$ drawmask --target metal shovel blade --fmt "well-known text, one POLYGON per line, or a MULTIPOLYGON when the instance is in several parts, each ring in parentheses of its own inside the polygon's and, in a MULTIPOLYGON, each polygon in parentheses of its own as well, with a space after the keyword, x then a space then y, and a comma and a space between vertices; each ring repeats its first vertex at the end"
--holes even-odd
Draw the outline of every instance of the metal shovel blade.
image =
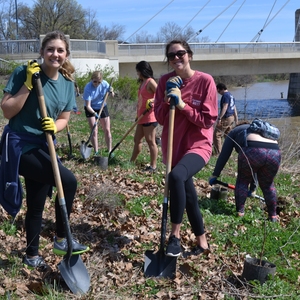
POLYGON ((151 250, 146 250, 145 253, 144 273, 145 277, 161 277, 165 278, 174 279, 176 275, 176 271, 177 257, 172 257, 166 256, 162 249, 160 250, 155 253, 151 250))
POLYGON ((88 145, 83 141, 82 140, 80 147, 80 151, 83 158, 84 159, 86 159, 90 157, 92 149, 92 145, 88 145))
POLYGON ((85 294, 88 292, 90 285, 90 278, 86 268, 82 260, 80 255, 73 255, 69 258, 65 257, 58 265, 58 268, 64 280, 71 291, 75 294, 85 294))
POLYGON ((108 159, 109 159, 108 157, 104 157, 96 156, 94 159, 97 165, 98 164, 102 170, 106 170, 108 167, 108 159))

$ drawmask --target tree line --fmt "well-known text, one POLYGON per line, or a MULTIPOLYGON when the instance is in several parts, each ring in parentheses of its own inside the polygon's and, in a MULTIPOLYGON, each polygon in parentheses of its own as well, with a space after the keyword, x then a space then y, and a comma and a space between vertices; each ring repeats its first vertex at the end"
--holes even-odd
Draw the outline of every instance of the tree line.
POLYGON ((73 39, 104 40, 118 40, 119 42, 142 43, 160 43, 167 42, 175 38, 178 39, 190 40, 192 42, 209 42, 208 37, 203 37, 199 39, 195 31, 191 26, 183 28, 173 22, 168 22, 164 24, 156 34, 150 34, 146 31, 139 31, 126 41, 124 36, 125 30, 125 25, 117 24, 106 25, 101 23, 97 20, 96 11, 89 9, 85 9, 75 0, 36 0, 31 8, 22 2, 17 3, 17 0, 0 0, 1 5, 0 12, 0 40, 38 39, 40 35, 55 30, 59 30, 70 36, 73 39))

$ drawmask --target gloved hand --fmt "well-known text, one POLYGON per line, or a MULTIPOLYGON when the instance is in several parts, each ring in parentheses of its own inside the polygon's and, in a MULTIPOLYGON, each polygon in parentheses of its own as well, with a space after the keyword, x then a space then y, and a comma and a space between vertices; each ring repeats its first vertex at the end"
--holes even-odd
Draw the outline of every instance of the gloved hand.
POLYGON ((218 176, 210 176, 208 181, 210 185, 214 185, 216 183, 217 177, 218 176))
POLYGON ((99 118, 99 116, 95 111, 94 115, 97 121, 99 118))
POLYGON ((109 88, 109 93, 113 93, 114 91, 113 87, 111 85, 109 88))
POLYGON ((154 99, 148 99, 146 102, 146 108, 148 111, 151 110, 151 109, 153 106, 154 99))
POLYGON ((42 118, 41 121, 42 130, 45 132, 52 133, 50 134, 55 134, 57 132, 57 128, 54 121, 51 117, 44 117, 46 118, 42 118))
POLYGON ((32 61, 28 61, 26 75, 27 73, 26 82, 25 80, 24 84, 30 92, 32 90, 33 86, 32 78, 34 74, 40 72, 41 70, 39 65, 36 60, 30 60, 32 61))
POLYGON ((176 88, 172 88, 167 91, 167 97, 169 97, 173 98, 174 102, 175 105, 178 109, 183 110, 186 104, 184 102, 181 97, 181 92, 179 88, 177 86, 176 88))
POLYGON ((166 84, 166 90, 168 91, 172 88, 180 88, 183 82, 180 76, 177 76, 169 78, 166 84))

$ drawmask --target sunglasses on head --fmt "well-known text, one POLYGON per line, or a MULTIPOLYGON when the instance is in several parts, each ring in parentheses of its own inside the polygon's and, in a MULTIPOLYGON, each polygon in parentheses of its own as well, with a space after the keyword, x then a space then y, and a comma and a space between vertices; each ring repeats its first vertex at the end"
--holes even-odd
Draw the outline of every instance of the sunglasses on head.
POLYGON ((180 50, 176 52, 171 52, 167 54, 167 58, 171 61, 175 59, 175 55, 176 56, 180 59, 188 52, 185 50, 180 50))

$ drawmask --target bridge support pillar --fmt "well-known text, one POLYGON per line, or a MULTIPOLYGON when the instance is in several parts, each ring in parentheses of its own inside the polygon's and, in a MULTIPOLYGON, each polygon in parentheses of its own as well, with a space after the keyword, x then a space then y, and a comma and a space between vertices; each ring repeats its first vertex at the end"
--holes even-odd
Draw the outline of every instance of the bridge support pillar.
MULTIPOLYGON (((295 99, 300 100, 300 73, 291 73, 290 76, 288 92, 288 99, 295 99)), ((295 42, 299 42, 300 40, 300 9, 297 9, 295 13, 295 36, 294 40, 295 42)))

